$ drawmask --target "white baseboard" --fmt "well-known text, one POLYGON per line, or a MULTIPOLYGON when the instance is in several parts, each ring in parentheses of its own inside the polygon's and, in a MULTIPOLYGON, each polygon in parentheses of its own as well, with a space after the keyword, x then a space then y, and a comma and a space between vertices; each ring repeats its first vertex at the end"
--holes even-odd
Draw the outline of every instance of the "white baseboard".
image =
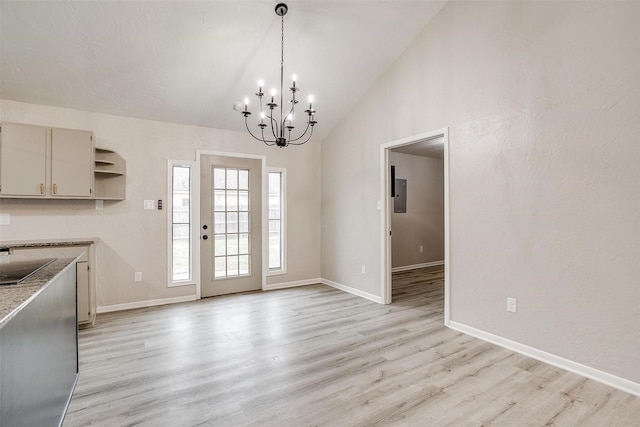
POLYGON ((184 302, 193 301, 197 299, 195 295, 189 295, 187 296, 158 299, 141 301, 97 307, 97 314, 119 311, 162 305, 184 302))
POLYGON ((406 271, 420 268, 444 265, 444 261, 440 261, 436 261, 430 262, 411 265, 395 267, 392 268, 391 271, 394 272, 406 271))
POLYGON ((535 359, 591 379, 610 386, 640 397, 640 384, 631 381, 590 367, 556 355, 522 344, 518 342, 471 327, 467 325, 450 320, 448 326, 452 329, 464 333, 535 359))
POLYGON ((379 304, 383 304, 382 298, 378 296, 369 293, 358 289, 323 278, 321 279, 321 283, 335 288, 352 294, 369 300, 375 302, 379 304))
POLYGON ((265 284, 262 289, 265 291, 272 290, 289 288, 303 286, 318 284, 322 283, 322 278, 315 278, 313 279, 309 279, 294 281, 277 283, 273 284, 265 284))

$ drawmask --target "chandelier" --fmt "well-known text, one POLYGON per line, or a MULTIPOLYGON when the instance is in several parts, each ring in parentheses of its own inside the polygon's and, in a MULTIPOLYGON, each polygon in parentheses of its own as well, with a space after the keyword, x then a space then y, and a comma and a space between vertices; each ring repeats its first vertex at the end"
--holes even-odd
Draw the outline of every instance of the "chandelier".
POLYGON ((304 131, 296 136, 293 132, 295 128, 293 124, 296 104, 300 101, 296 100, 296 93, 301 89, 296 84, 296 75, 292 76, 292 86, 288 88, 291 93, 290 107, 285 112, 284 103, 284 73, 284 17, 289 9, 285 3, 278 3, 275 8, 275 14, 281 17, 281 58, 280 81, 280 104, 274 103, 277 92, 275 88, 270 91, 271 101, 265 104, 269 111, 264 111, 263 99, 264 95, 263 91, 264 81, 258 81, 259 88, 257 94, 260 111, 260 123, 256 126, 260 129, 257 135, 253 133, 249 127, 248 118, 252 113, 248 110, 249 98, 244 98, 244 109, 241 113, 244 117, 247 130, 251 136, 269 146, 285 147, 291 145, 301 145, 309 141, 313 133, 314 126, 317 122, 315 118, 315 109, 313 109, 313 97, 309 95, 309 108, 304 111, 308 117, 304 131), (265 136, 265 128, 269 128, 267 134, 265 136), (277 110, 279 106, 279 118, 277 110))

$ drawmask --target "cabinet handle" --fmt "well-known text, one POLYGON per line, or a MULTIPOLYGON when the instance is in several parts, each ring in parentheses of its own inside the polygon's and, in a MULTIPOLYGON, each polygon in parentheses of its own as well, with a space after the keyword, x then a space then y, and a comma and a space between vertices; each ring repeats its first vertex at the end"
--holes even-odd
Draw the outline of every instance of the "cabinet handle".
POLYGON ((53 194, 57 194, 57 184, 53 184, 53 194))
POLYGON ((40 185, 40 194, 44 194, 44 185, 42 182, 40 185))

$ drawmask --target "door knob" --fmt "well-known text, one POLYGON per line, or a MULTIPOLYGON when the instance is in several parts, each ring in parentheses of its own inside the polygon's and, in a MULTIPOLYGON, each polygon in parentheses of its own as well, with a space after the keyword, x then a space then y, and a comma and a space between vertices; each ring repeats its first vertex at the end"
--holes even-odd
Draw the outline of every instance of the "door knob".
POLYGON ((207 240, 208 238, 208 236, 207 235, 203 235, 202 238, 203 240, 207 240))
POLYGON ((201 227, 205 230, 209 228, 208 227, 206 224, 201 227))

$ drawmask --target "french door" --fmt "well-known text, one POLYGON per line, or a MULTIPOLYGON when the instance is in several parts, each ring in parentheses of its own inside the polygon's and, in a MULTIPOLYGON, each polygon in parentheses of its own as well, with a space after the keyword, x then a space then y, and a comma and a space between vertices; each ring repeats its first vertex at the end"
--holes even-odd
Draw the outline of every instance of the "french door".
POLYGON ((262 289, 261 214, 261 160, 210 155, 202 155, 200 161, 201 181, 201 222, 200 227, 202 296, 206 297, 262 289))

